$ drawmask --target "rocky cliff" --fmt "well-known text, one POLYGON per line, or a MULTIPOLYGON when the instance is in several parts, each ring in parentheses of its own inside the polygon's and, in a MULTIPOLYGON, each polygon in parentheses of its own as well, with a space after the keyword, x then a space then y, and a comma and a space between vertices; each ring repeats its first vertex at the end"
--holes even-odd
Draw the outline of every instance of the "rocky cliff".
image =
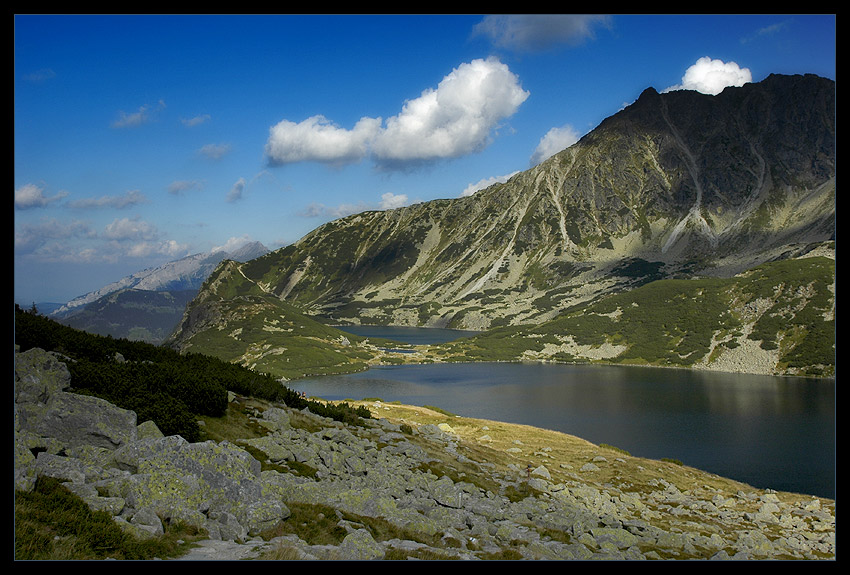
POLYGON ((93 509, 109 512, 119 526, 140 537, 156 537, 167 521, 182 521, 203 528, 210 536, 187 559, 275 558, 338 559, 430 558, 437 559, 832 559, 835 552, 835 501, 810 496, 761 490, 669 462, 646 460, 562 434, 495 422, 457 418, 418 408, 367 403, 374 416, 358 425, 347 425, 286 407, 233 396, 229 411, 246 417, 258 431, 243 439, 191 443, 178 436, 164 437, 151 422, 137 422, 136 414, 95 398, 71 393, 69 371, 55 354, 35 349, 15 354, 15 489, 28 490, 39 476, 55 477, 93 509), (316 515, 339 535, 337 544, 309 542, 286 528, 295 508, 321 510, 316 515))

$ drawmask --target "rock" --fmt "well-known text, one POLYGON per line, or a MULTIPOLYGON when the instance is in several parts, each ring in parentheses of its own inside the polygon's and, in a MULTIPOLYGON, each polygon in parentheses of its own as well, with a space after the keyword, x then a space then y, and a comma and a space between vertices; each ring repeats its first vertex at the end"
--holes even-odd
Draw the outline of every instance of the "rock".
POLYGON ((359 529, 346 536, 339 547, 339 559, 346 560, 371 560, 383 558, 385 553, 383 547, 377 543, 369 532, 365 529, 359 529))
POLYGON ((153 421, 148 420, 138 425, 137 430, 137 439, 157 439, 165 437, 153 421))
MULTIPOLYGON (((681 490, 663 478, 648 480, 650 490, 639 492, 594 483, 592 473, 608 462, 598 456, 584 465, 586 480, 572 473, 555 484, 547 466, 528 467, 518 460, 499 471, 491 462, 475 461, 464 454, 462 440, 450 426, 422 425, 405 429, 384 420, 370 420, 363 426, 346 426, 301 410, 298 419, 308 418, 310 431, 293 427, 289 407, 274 407, 257 414, 267 434, 238 442, 190 442, 179 436, 163 436, 151 421, 136 425, 135 414, 68 392, 67 368, 52 355, 36 350, 16 355, 15 449, 15 489, 30 489, 39 475, 57 478, 92 508, 110 513, 121 528, 141 538, 157 537, 168 522, 180 521, 206 530, 209 538, 183 559, 243 559, 263 557, 262 553, 279 553, 282 558, 369 560, 385 558, 390 552, 427 557, 474 559, 507 553, 527 559, 602 559, 625 560, 702 557, 716 560, 778 558, 814 559, 835 556, 835 511, 816 498, 790 506, 774 493, 741 492, 733 498, 708 489, 704 495, 681 490), (312 545, 291 534, 267 542, 250 539, 292 517, 290 505, 327 505, 336 511, 347 533, 338 545, 312 545), (376 541, 364 518, 372 518, 404 530, 406 539, 376 541), (782 532, 769 540, 753 521, 782 532), (304 475, 287 472, 287 464, 306 464, 304 475), (441 468, 463 466, 464 474, 442 475, 441 468), (81 407, 91 410, 91 422, 83 421, 81 407), (106 431, 101 437, 92 432, 101 424, 106 431)), ((537 455, 548 456, 553 452, 543 447, 537 455)), ((487 449, 476 441, 475 450, 487 449)))
POLYGON ((70 383, 70 375, 65 364, 58 361, 55 356, 39 349, 16 354, 15 367, 16 429, 26 435, 49 438, 65 448, 83 445, 114 449, 137 438, 136 417, 134 412, 119 408, 99 398, 65 392, 70 383))
POLYGON ((540 477, 547 480, 551 480, 551 474, 545 466, 541 465, 531 471, 531 475, 534 476, 540 477))

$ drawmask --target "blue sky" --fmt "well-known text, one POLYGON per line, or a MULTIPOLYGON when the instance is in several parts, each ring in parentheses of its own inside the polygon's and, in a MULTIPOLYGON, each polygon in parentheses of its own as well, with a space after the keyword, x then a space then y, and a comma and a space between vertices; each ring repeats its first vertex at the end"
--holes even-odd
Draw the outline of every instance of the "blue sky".
POLYGON ((295 241, 324 222, 358 211, 391 208, 439 198, 455 198, 529 167, 570 144, 638 97, 646 87, 716 92, 724 86, 759 81, 771 74, 814 74, 836 79, 836 15, 598 15, 490 16, 485 15, 75 16, 15 15, 14 142, 15 301, 64 302, 133 273, 188 255, 259 240, 272 250, 295 241))

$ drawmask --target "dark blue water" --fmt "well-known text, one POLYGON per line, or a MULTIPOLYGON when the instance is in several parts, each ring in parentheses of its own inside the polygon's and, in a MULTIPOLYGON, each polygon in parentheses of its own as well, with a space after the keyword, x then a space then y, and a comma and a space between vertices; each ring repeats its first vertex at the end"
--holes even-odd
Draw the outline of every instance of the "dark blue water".
POLYGON ((598 444, 605 443, 625 449, 633 455, 658 459, 669 456, 686 464, 759 487, 836 498, 836 464, 835 381, 626 366, 483 363, 383 366, 358 374, 312 378, 291 382, 291 388, 331 400, 373 397, 415 405, 436 405, 459 415, 525 424, 565 432, 598 444))

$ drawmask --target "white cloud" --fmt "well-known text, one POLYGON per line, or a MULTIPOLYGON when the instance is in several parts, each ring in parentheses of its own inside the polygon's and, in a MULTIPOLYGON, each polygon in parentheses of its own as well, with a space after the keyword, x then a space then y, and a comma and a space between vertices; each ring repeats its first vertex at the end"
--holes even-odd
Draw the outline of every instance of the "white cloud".
POLYGON ((119 241, 145 239, 147 240, 156 238, 157 233, 156 228, 151 224, 136 218, 123 218, 115 220, 106 226, 104 233, 104 238, 119 241))
POLYGON ((163 241, 142 241, 130 244, 121 252, 100 252, 100 257, 108 261, 116 261, 116 258, 132 257, 136 258, 161 257, 175 258, 184 256, 188 253, 187 245, 181 244, 174 240, 167 240, 163 241))
POLYGON ((497 47, 520 51, 531 51, 544 50, 557 45, 577 45, 589 38, 593 38, 595 29, 600 26, 609 26, 611 16, 603 15, 573 14, 534 14, 530 15, 493 15, 487 16, 473 28, 473 34, 487 36, 497 47))
POLYGON ((689 90, 694 90, 705 94, 716 95, 722 92, 724 88, 731 86, 741 86, 752 81, 752 76, 749 68, 742 68, 735 62, 724 62, 720 60, 715 60, 707 56, 701 58, 693 65, 686 70, 680 85, 670 87, 664 91, 684 89, 689 90))
POLYGON ((519 172, 513 172, 509 174, 482 179, 475 183, 469 184, 463 191, 460 196, 461 197, 471 196, 477 192, 490 186, 497 183, 504 183, 519 172))
POLYGON ((400 114, 387 120, 386 127, 374 144, 374 153, 379 162, 418 161, 453 158, 480 151, 488 144, 492 132, 506 118, 511 117, 530 94, 521 88, 518 78, 503 64, 496 59, 478 60, 461 65, 444 78, 435 89, 427 89, 416 99, 406 102, 400 114))
POLYGON ((418 98, 405 102, 400 114, 388 119, 384 128, 380 118, 362 118, 351 131, 335 125, 322 115, 314 116, 299 123, 283 120, 271 128, 265 151, 269 162, 274 165, 306 161, 314 161, 340 165, 359 161, 370 154, 375 161, 384 165, 399 165, 453 158, 479 151, 488 144, 492 133, 502 121, 514 114, 530 94, 521 88, 518 79, 504 64, 493 58, 462 64, 443 79, 435 89, 426 89, 418 98))
POLYGON ((34 184, 25 184, 14 191, 14 208, 23 210, 28 209, 45 207, 67 196, 67 192, 61 192, 51 197, 45 196, 43 188, 34 184))
POLYGON ((349 131, 334 125, 323 116, 318 115, 309 118, 299 123, 283 120, 270 129, 270 134, 266 147, 266 154, 272 164, 277 165, 307 161, 314 161, 335 164, 343 164, 359 161, 367 154, 369 142, 374 138, 380 126, 381 119, 363 118, 349 131))
POLYGON ((564 126, 551 128, 540 141, 531 158, 531 164, 536 165, 577 142, 580 136, 573 127, 566 125, 564 126))
POLYGON ((385 210, 398 208, 406 206, 409 203, 407 194, 395 194, 388 192, 383 194, 380 204, 380 209, 385 210))
POLYGON ((211 251, 213 253, 220 251, 224 251, 228 253, 235 251, 252 241, 249 236, 245 235, 240 237, 232 237, 227 240, 224 245, 213 247, 211 251))

